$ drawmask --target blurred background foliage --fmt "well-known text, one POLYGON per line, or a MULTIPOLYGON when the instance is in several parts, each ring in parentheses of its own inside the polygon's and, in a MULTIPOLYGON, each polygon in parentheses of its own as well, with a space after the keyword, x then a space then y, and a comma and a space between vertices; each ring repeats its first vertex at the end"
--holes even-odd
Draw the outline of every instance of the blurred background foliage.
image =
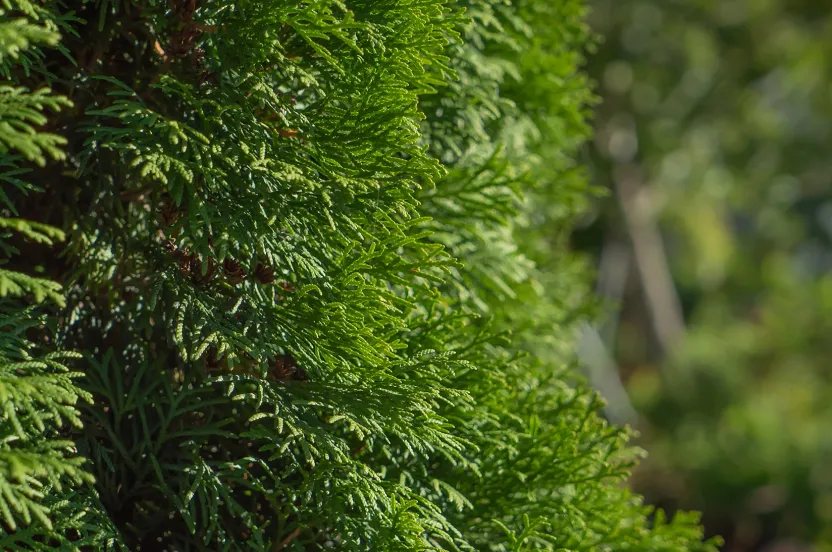
POLYGON ((724 535, 728 551, 832 550, 832 209, 832 3, 827 0, 594 0, 591 24, 604 38, 589 63, 602 100, 596 112, 596 140, 588 155, 595 185, 609 190, 574 237, 576 247, 598 259, 598 288, 610 308, 592 343, 609 353, 591 358, 591 376, 610 400, 609 416, 636 427, 649 454, 634 483, 653 502, 666 508, 701 508, 708 532, 724 535), (627 393, 614 393, 620 382, 627 393))

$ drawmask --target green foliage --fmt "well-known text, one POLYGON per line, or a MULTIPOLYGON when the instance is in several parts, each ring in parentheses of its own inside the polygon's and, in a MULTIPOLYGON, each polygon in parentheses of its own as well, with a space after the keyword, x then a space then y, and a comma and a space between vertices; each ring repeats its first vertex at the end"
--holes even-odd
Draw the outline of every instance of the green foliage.
MULTIPOLYGON (((633 398, 645 416, 651 454, 639 486, 653 501, 706 511, 706 527, 724 534, 734 550, 759 550, 786 541, 825 551, 832 545, 832 488, 828 472, 830 452, 828 344, 830 305, 830 190, 828 178, 832 100, 828 94, 832 64, 829 33, 832 11, 824 2, 650 2, 598 1, 595 12, 597 29, 608 37, 591 70, 603 85, 605 103, 599 111, 597 177, 601 185, 638 173, 651 191, 688 326, 685 338, 669 359, 656 366, 655 348, 643 323, 643 308, 633 294, 626 296, 616 354, 628 374, 633 398)), ((608 238, 620 239, 622 231, 618 215, 609 210, 600 226, 608 238)))
MULTIPOLYGON (((22 255, 46 277, 65 283, 67 301, 55 320, 61 345, 84 352, 79 409, 83 426, 64 430, 86 460, 93 483, 39 502, 51 517, 0 534, 9 550, 59 545, 67 549, 162 550, 526 551, 531 550, 712 550, 692 516, 656 517, 621 485, 636 456, 625 447, 628 431, 610 426, 596 414, 602 401, 570 371, 573 324, 587 315, 583 268, 562 246, 571 220, 583 201, 584 180, 572 159, 589 132, 583 118, 591 96, 578 69, 589 34, 580 1, 466 2, 464 6, 438 0, 367 2, 202 1, 129 3, 103 2, 45 2, 53 24, 65 30, 61 47, 32 57, 31 73, 72 99, 70 111, 49 121, 66 136, 67 163, 49 163, 31 176, 42 195, 21 184, 10 188, 10 204, 65 232, 68 244, 60 256, 33 247, 22 255)), ((70 420, 70 397, 50 391, 49 406, 70 420)), ((46 411, 34 394, 13 404, 46 411)), ((28 225, 28 236, 48 237, 43 226, 28 225)))
MULTIPOLYGON (((81 358, 81 354, 62 351, 54 342, 54 329, 45 315, 25 305, 27 297, 37 303, 48 300, 63 307, 64 299, 60 284, 13 269, 1 269, 0 274, 0 515, 4 528, 0 538, 0 545, 5 550, 32 549, 55 549, 52 544, 68 542, 66 535, 69 529, 80 537, 86 510, 66 508, 79 502, 73 486, 88 488, 94 478, 83 468, 87 460, 78 454, 75 444, 66 434, 69 427, 82 427, 78 403, 91 400, 91 395, 77 386, 76 382, 83 374, 67 367, 65 361, 81 358)), ((49 158, 61 161, 64 157, 58 146, 67 142, 61 136, 35 130, 47 121, 44 109, 56 110, 69 104, 65 97, 52 95, 48 89, 29 91, 23 87, 4 85, 0 87, 0 164, 4 169, 0 198, 4 205, 4 216, 0 216, 0 248, 5 253, 4 264, 9 264, 20 251, 20 241, 50 246, 64 238, 64 232, 47 224, 16 217, 18 211, 10 197, 13 193, 26 194, 40 189, 18 178, 29 171, 19 167, 24 159, 43 166, 49 158)), ((55 44, 59 36, 51 28, 16 19, 0 21, 0 57, 7 68, 33 44, 55 44)))

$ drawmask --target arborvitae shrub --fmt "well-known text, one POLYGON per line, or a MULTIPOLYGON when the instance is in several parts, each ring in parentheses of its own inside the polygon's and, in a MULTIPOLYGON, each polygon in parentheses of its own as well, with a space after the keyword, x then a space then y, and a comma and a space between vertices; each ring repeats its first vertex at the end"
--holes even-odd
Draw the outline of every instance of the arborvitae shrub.
POLYGON ((578 68, 587 38, 582 3, 574 0, 337 2, 227 1, 7 0, 0 24, 0 48, 6 84, 0 89, 3 201, 2 342, 0 485, 1 550, 317 550, 374 551, 459 550, 709 550, 690 515, 668 524, 620 486, 634 457, 624 446, 627 431, 609 426, 597 415, 599 400, 570 370, 572 325, 586 314, 585 273, 562 246, 572 216, 580 209, 584 183, 571 158, 588 133, 584 120, 591 96, 578 68))

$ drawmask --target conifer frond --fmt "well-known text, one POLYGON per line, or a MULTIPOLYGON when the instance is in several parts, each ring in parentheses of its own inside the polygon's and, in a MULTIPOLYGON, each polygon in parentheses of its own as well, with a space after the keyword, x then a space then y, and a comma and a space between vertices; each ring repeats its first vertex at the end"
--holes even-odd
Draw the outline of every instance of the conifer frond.
POLYGON ((0 269, 0 297, 18 297, 27 294, 31 294, 38 303, 42 302, 47 299, 49 299, 60 305, 64 305, 64 299, 60 285, 52 281, 41 278, 29 276, 22 273, 0 269))
POLYGON ((0 63, 6 62, 7 58, 15 59, 23 52, 29 49, 31 44, 42 44, 55 46, 61 36, 57 33, 40 25, 30 23, 27 19, 17 19, 0 22, 0 63))
MULTIPOLYGON (((59 351, 46 325, 47 319, 30 308, 20 308, 20 301, 40 303, 48 299, 62 308, 65 303, 61 285, 53 281, 14 270, 0 269, 0 427, 0 545, 4 550, 45 549, 59 542, 73 549, 67 538, 70 531, 80 535, 88 508, 73 508, 63 520, 58 517, 74 487, 89 487, 94 480, 84 468, 86 459, 78 455, 74 442, 66 437, 71 427, 79 428, 83 425, 77 403, 90 400, 91 395, 77 387, 76 381, 82 374, 70 371, 63 361, 76 360, 82 355, 59 351), (32 341, 32 336, 38 336, 39 344, 32 341)), ((36 127, 46 123, 45 109, 56 110, 71 104, 64 98, 53 94, 45 88, 32 92, 18 86, 0 85, 0 165, 4 166, 2 199, 9 211, 18 214, 12 196, 41 189, 17 178, 28 171, 18 165, 24 158, 42 166, 50 159, 61 160, 65 156, 59 148, 67 140, 56 135, 37 131, 36 127)), ((58 37, 51 25, 33 24, 26 19, 10 20, 0 15, 0 61, 7 72, 14 61, 26 65, 24 54, 35 44, 55 45, 58 37)), ((15 255, 22 248, 11 241, 17 238, 36 244, 51 246, 65 238, 63 231, 50 225, 20 218, 1 217, 0 224, 3 234, 0 245, 5 253, 15 255)), ((33 19, 43 12, 42 8, 26 2, 5 2, 7 9, 16 8, 33 19)))
POLYGON ((8 229, 23 234, 23 236, 32 241, 49 245, 53 245, 57 241, 62 241, 66 238, 63 231, 57 228, 37 222, 20 219, 4 218, 0 217, 0 229, 8 229))
POLYGON ((53 95, 49 89, 30 91, 23 88, 4 85, 0 85, 0 155, 13 151, 21 153, 26 159, 34 161, 39 165, 45 165, 47 155, 54 159, 64 159, 64 153, 59 147, 67 142, 64 138, 55 134, 36 132, 35 127, 42 125, 48 120, 42 112, 45 108, 56 110, 72 104, 65 98, 53 95))

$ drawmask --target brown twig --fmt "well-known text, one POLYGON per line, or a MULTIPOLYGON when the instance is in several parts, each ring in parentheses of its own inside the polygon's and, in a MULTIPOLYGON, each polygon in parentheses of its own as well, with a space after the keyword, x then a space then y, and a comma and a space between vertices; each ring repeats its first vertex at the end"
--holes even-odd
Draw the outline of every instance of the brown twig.
POLYGON ((164 62, 165 62, 169 61, 167 55, 161 46, 158 40, 155 40, 153 46, 156 53, 160 55, 164 62))
POLYGON ((283 550, 287 546, 295 539, 299 536, 302 531, 302 527, 297 527, 294 531, 280 542, 275 549, 277 551, 283 550))
POLYGON ((154 189, 149 186, 136 190, 128 190, 122 191, 119 195, 119 199, 124 201, 137 202, 143 202, 146 198, 147 194, 148 194, 154 189))
POLYGON ((193 22, 189 23, 192 28, 200 32, 207 33, 213 33, 218 31, 219 27, 215 25, 206 25, 198 23, 193 22))
POLYGON ((660 230, 655 220, 649 187, 644 184, 640 168, 633 165, 618 167, 613 178, 615 187, 624 216, 624 220, 632 243, 635 263, 653 325, 654 332, 664 355, 668 354, 685 333, 685 325, 679 298, 674 284, 660 230))

